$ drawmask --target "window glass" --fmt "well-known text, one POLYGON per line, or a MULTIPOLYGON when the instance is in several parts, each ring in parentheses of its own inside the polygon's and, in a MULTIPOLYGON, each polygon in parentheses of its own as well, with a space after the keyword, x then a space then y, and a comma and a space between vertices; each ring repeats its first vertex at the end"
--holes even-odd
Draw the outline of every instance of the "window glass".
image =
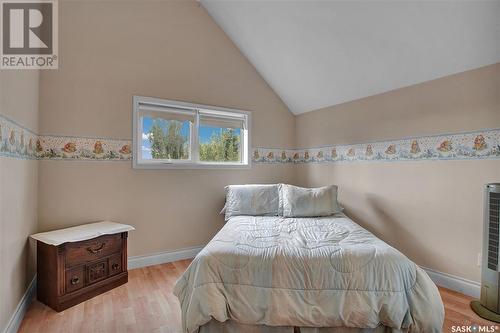
POLYGON ((200 145, 199 152, 201 161, 210 162, 241 162, 241 129, 225 128, 206 126, 201 125, 199 132, 199 139, 200 145))
POLYGON ((177 119, 174 117, 170 117, 169 113, 161 117, 147 116, 142 116, 142 133, 141 154, 143 160, 190 160, 190 142, 192 121, 185 119, 177 119))
POLYGON ((210 114, 200 114, 199 139, 199 147, 200 161, 207 162, 241 162, 242 155, 241 152, 241 133, 244 126, 244 121, 240 118, 223 117, 210 114))

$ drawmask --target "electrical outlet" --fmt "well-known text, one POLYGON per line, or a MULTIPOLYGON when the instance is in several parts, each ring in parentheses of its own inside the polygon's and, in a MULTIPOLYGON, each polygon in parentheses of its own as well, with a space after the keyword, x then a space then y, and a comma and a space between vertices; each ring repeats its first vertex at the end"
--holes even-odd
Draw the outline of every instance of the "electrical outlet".
POLYGON ((481 267, 482 263, 482 253, 478 253, 477 258, 477 266, 480 267, 481 267))

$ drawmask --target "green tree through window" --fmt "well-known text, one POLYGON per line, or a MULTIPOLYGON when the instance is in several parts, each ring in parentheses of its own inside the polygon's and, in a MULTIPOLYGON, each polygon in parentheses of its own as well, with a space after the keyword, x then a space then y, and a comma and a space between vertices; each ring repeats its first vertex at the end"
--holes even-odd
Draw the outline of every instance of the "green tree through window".
POLYGON ((189 159, 188 137, 182 135, 182 129, 183 123, 176 120, 155 119, 151 127, 148 137, 151 144, 151 155, 153 159, 189 159))
POLYGON ((209 142, 200 144, 199 152, 201 161, 233 162, 237 162, 240 161, 240 135, 233 129, 229 129, 221 128, 218 133, 213 133, 209 142))

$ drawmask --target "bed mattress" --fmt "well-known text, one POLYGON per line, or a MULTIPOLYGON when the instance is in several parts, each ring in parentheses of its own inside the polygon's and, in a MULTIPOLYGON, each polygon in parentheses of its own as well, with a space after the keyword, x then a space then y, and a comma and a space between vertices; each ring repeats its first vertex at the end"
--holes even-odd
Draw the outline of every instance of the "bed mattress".
POLYGON ((285 218, 277 216, 238 216, 231 218, 219 232, 197 256, 175 285, 174 292, 181 304, 183 330, 189 333, 198 332, 199 328, 214 321, 221 322, 229 321, 245 325, 258 325, 307 328, 320 327, 375 328, 381 326, 392 328, 394 332, 441 332, 444 316, 444 308, 437 288, 424 271, 398 251, 382 241, 344 215, 340 214, 335 216, 314 218, 285 218))

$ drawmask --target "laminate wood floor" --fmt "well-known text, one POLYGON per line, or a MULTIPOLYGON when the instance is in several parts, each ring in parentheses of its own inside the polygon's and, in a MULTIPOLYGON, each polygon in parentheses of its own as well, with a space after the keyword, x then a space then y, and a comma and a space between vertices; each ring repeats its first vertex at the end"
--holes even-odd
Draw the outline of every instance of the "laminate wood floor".
MULTIPOLYGON (((175 281, 189 265, 190 259, 176 262, 136 269, 129 271, 129 283, 112 290, 62 312, 58 313, 37 301, 32 303, 21 325, 19 332, 26 333, 45 333, 114 332, 118 333, 131 332, 181 332, 180 311, 178 302, 172 291, 175 281)), ((445 305, 446 314, 443 332, 451 332, 452 325, 497 325, 482 319, 473 313, 469 306, 471 298, 448 289, 440 288, 441 296, 445 305)), ((496 331, 500 332, 500 324, 496 331)))

